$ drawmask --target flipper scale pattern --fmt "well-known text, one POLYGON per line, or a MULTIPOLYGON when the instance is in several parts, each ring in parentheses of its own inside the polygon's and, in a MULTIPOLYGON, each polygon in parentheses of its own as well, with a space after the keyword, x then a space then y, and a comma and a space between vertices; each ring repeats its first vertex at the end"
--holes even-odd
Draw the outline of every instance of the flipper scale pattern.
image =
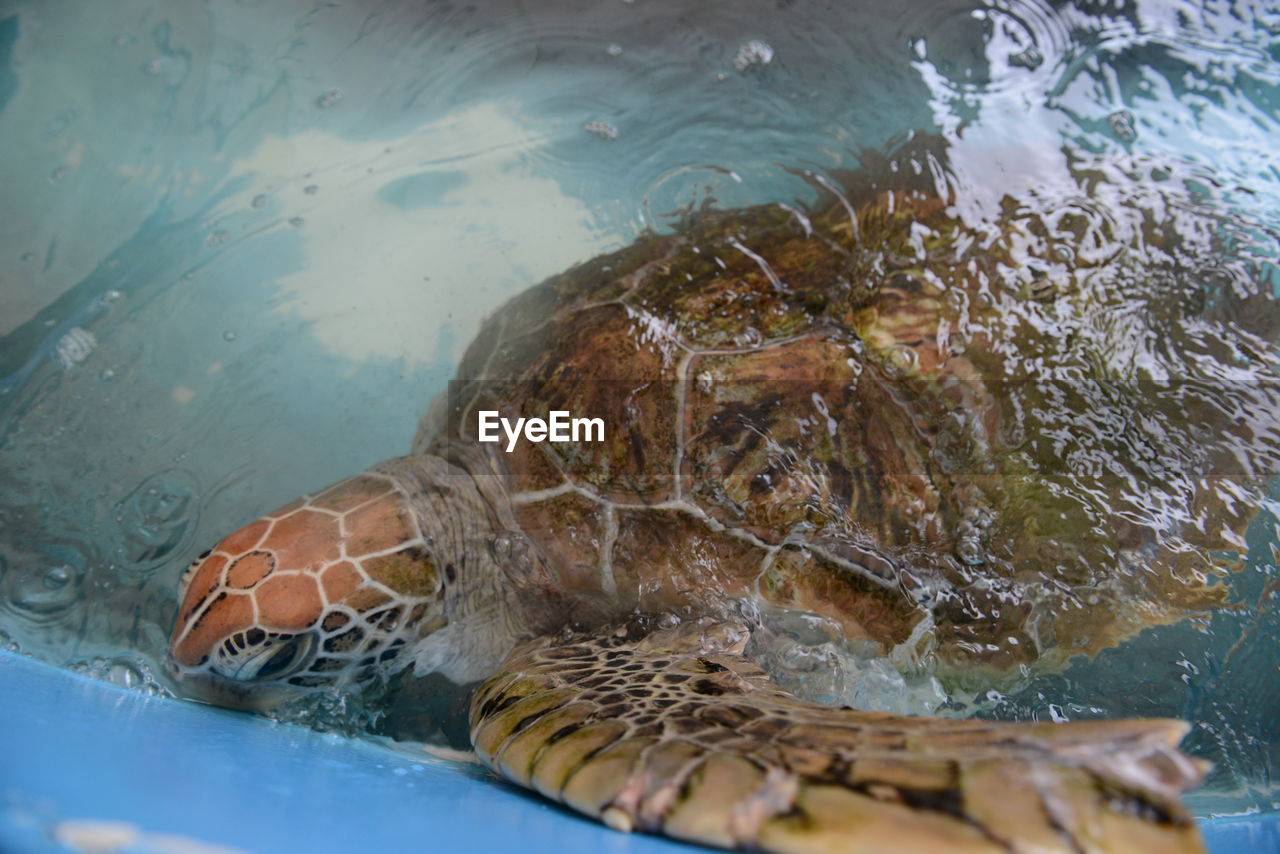
POLYGON ((535 640, 516 649, 474 696, 471 714, 473 740, 481 759, 507 778, 623 830, 640 830, 730 849, 861 854, 936 854, 941 851, 1001 854, 1130 854, 1157 851, 1178 854, 1204 851, 1194 823, 1178 800, 1180 792, 1198 782, 1205 768, 1176 750, 1186 725, 1168 720, 1091 721, 1076 723, 1010 723, 903 716, 806 704, 776 687, 742 652, 749 633, 740 623, 703 620, 638 636, 626 627, 535 640))

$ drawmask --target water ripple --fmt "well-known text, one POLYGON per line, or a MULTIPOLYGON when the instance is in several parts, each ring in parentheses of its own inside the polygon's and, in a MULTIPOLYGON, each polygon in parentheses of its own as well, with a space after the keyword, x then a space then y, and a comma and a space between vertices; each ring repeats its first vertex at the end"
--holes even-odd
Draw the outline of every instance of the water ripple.
POLYGON ((194 475, 178 468, 150 475, 116 506, 114 517, 123 538, 116 555, 130 572, 144 573, 152 571, 190 546, 193 532, 198 526, 201 490, 194 475))

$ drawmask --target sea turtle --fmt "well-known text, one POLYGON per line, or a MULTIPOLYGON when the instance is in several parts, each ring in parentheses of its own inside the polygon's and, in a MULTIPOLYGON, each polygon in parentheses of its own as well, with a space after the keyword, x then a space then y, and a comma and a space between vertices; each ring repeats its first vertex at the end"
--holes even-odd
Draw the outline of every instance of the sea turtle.
MULTIPOLYGON (((501 775, 618 828, 657 832, 708 845, 782 852, 1127 852, 1203 850, 1179 793, 1201 780, 1204 764, 1176 750, 1186 725, 1168 720, 1013 723, 903 716, 818 705, 786 693, 743 653, 770 613, 801 613, 900 660, 928 660, 955 679, 980 684, 1026 665, 1050 666, 1221 602, 1208 548, 1236 544, 1246 512, 1196 481, 1181 492, 1169 469, 1229 454, 1231 419, 1194 392, 1139 395, 1114 370, 1115 318, 1091 308, 1169 247, 1150 223, 1131 233, 1065 204, 1008 212, 994 227, 976 231, 930 191, 880 188, 808 213, 783 205, 700 214, 673 234, 651 235, 521 293, 485 323, 448 391, 426 414, 412 451, 251 522, 199 557, 185 576, 169 669, 190 694, 226 705, 263 708, 310 692, 344 690, 408 665, 463 683, 484 679, 470 703, 471 737, 479 757, 501 775), (555 411, 604 421, 604 435, 572 441, 480 440, 482 413, 550 419, 555 411), (1174 535, 1144 500, 1193 508, 1198 523, 1174 535), (1139 453, 1157 435, 1161 454, 1139 453)), ((1167 287, 1141 322, 1213 317, 1167 287)), ((1177 356, 1192 345, 1169 323, 1160 346, 1177 356)))

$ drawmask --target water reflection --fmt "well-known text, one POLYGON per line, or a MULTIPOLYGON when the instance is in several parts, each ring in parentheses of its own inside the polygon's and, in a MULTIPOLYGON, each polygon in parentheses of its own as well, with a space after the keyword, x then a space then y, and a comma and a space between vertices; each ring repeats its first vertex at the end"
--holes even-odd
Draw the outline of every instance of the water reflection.
MULTIPOLYGON (((8 3, 0 13, 0 185, 22 204, 0 226, 0 589, 0 627, 27 650, 55 662, 145 660, 163 651, 178 575, 200 545, 264 510, 407 447, 417 416, 446 380, 482 317, 509 296, 576 261, 628 243, 646 229, 671 230, 690 209, 782 202, 798 210, 831 201, 833 188, 855 202, 905 171, 945 201, 977 253, 998 238, 1014 264, 999 287, 953 290, 945 347, 986 353, 1043 378, 1045 369, 1144 383, 1132 424, 1115 422, 1114 384, 1062 398, 1009 376, 1000 441, 1036 462, 1067 457, 1075 474, 1107 475, 1107 460, 1146 461, 1140 477, 1095 491, 1092 501, 1161 534, 1160 548, 1193 550, 1205 573, 1235 569, 1220 591, 1228 604, 992 697, 954 695, 950 702, 1014 717, 1168 713, 1196 720, 1195 747, 1220 763, 1214 786, 1238 798, 1204 802, 1207 810, 1274 806, 1277 605, 1274 501, 1243 481, 1274 474, 1272 430, 1277 402, 1258 377, 1275 378, 1280 178, 1274 170, 1280 21, 1264 4, 1051 4, 1034 0, 905 4, 796 2, 715 4, 579 3, 529 12, 523 5, 227 3, 199 6, 8 3), (1069 414, 1080 445, 1064 447, 1019 425, 1038 407, 1069 414), (1193 520, 1223 522, 1188 534, 1193 520)), ((947 465, 964 466, 972 425, 954 423, 947 465)), ((1084 480, 1064 478, 1059 488, 1087 492, 1084 480)), ((791 651, 808 665, 828 655, 791 651)), ((926 673, 920 691, 938 703, 926 673)))

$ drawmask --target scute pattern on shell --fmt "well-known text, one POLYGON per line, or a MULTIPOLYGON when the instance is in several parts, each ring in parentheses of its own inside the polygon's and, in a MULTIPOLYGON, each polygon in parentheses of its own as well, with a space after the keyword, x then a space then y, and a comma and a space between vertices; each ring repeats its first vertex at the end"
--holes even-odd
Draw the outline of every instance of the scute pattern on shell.
MULTIPOLYGON (((647 237, 613 255, 588 262, 518 296, 488 321, 466 356, 443 406, 424 420, 414 451, 449 455, 474 444, 477 409, 544 418, 553 409, 603 419, 610 427, 605 443, 520 444, 509 454, 485 444, 486 466, 509 482, 518 518, 570 590, 596 590, 622 610, 716 613, 745 592, 777 606, 816 612, 837 622, 846 634, 891 646, 923 636, 930 646, 909 651, 948 663, 997 669, 1097 652, 1141 630, 1221 607, 1231 561, 1210 553, 1238 548, 1253 508, 1235 498, 1280 464, 1276 448, 1234 437, 1230 407, 1190 391, 1151 394, 1095 365, 1101 347, 1087 335, 1059 333, 1092 322, 1091 294, 1102 298, 1137 264, 1157 271, 1177 266, 1153 222, 1147 244, 1103 253, 1031 238, 1044 228, 1035 215, 1017 211, 982 235, 967 230, 936 196, 916 190, 879 190, 854 210, 836 203, 806 219, 782 205, 708 215, 679 235, 647 237), (1140 450, 1161 440, 1169 457, 1242 476, 1223 486, 1152 468, 1140 450), (1065 461, 1063 450, 1091 443, 1102 450, 1065 461), (580 522, 571 532, 555 520, 564 511, 580 522), (1195 519, 1172 532, 1169 519, 1195 519)), ((1193 321, 1195 293, 1162 293, 1193 321)), ((1190 348, 1184 327, 1176 327, 1167 346, 1190 348)))

